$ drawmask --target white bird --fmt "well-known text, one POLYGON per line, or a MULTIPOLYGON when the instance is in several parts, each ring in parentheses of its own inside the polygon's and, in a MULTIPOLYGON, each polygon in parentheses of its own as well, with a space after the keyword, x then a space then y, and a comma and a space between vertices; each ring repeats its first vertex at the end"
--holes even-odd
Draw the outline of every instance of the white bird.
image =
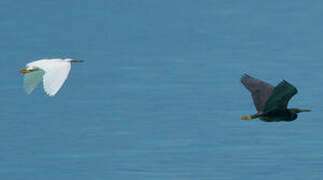
POLYGON ((45 91, 49 96, 53 96, 57 93, 64 83, 67 78, 70 71, 72 61, 73 62, 85 62, 82 60, 75 60, 71 59, 67 58, 69 59, 42 59, 28 63, 26 66, 26 69, 19 71, 24 74, 24 88, 27 94, 29 94, 36 88, 39 83, 43 80, 43 86, 45 91))

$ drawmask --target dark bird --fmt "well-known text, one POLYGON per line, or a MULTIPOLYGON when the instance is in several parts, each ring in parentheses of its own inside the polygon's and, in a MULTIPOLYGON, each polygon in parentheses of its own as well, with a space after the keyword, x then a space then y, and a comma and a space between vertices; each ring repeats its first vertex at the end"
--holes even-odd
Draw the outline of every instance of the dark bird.
POLYGON ((249 120, 253 119, 258 118, 266 122, 292 121, 297 118, 297 114, 301 112, 309 112, 312 110, 302 109, 291 108, 289 109, 287 108, 289 100, 297 93, 297 89, 291 84, 284 80, 275 87, 270 84, 257 79, 250 76, 244 73, 240 80, 245 87, 249 90, 252 96, 255 107, 256 107, 257 113, 253 115, 249 116, 244 116, 240 118, 244 120, 249 120))

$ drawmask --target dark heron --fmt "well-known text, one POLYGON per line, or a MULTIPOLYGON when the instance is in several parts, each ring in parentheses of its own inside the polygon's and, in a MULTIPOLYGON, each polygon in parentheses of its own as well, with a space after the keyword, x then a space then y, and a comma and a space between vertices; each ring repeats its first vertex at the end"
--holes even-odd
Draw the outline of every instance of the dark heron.
POLYGON ((297 113, 304 112, 309 112, 312 110, 303 109, 299 109, 293 108, 289 109, 287 108, 289 100, 297 93, 297 89, 291 84, 284 80, 275 87, 270 84, 257 79, 250 76, 245 73, 240 79, 242 83, 250 92, 252 96, 255 107, 256 107, 257 113, 253 115, 249 116, 244 116, 240 118, 244 120, 249 120, 253 119, 258 118, 266 122, 291 121, 295 120, 297 117, 297 113))

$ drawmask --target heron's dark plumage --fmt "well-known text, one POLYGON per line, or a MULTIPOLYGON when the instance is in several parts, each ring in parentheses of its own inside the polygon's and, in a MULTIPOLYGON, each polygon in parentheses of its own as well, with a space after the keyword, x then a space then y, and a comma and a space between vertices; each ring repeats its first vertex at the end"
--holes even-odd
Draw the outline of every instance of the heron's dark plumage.
POLYGON ((250 92, 252 96, 254 104, 257 110, 257 114, 250 116, 246 116, 241 119, 249 119, 258 118, 262 120, 267 122, 280 121, 291 121, 297 119, 297 113, 302 112, 308 112, 311 110, 293 109, 289 109, 287 108, 289 100, 297 93, 297 89, 291 84, 284 80, 275 87, 270 84, 252 77, 246 74, 244 74, 240 79, 242 83, 250 92))
POLYGON ((269 112, 278 109, 280 110, 287 109, 288 103, 291 98, 296 94, 297 94, 297 90, 294 86, 287 82, 287 81, 284 80, 278 84, 273 90, 271 95, 268 100, 267 100, 263 109, 263 112, 269 112))
POLYGON ((258 112, 262 112, 262 111, 267 100, 271 95, 274 88, 275 87, 270 84, 252 77, 247 74, 244 74, 241 78, 240 80, 245 87, 249 90, 252 96, 254 104, 258 112))

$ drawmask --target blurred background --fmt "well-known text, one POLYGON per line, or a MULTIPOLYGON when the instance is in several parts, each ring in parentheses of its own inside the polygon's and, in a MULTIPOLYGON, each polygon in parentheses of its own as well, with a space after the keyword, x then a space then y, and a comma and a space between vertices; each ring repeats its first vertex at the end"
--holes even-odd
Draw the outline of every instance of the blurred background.
POLYGON ((97 180, 107 179, 120 180, 212 180, 216 179, 227 180, 244 179, 321 180, 323 176, 323 144, 322 137, 323 121, 320 114, 322 110, 323 26, 323 5, 321 1, 288 0, 284 1, 184 0, 91 0, 21 1, 1 0, 0 8, 0 179, 13 180, 19 179, 52 180, 60 179, 97 180), (298 87, 298 93, 290 102, 289 107, 313 109, 312 113, 302 113, 295 122, 267 123, 258 120, 242 121, 240 116, 256 113, 251 97, 239 80, 244 72, 275 85, 284 79, 298 87), (69 77, 55 97, 48 97, 40 86, 30 96, 23 91, 23 75, 18 72, 30 61, 46 58, 70 58, 87 60, 82 64, 73 64, 69 77))

